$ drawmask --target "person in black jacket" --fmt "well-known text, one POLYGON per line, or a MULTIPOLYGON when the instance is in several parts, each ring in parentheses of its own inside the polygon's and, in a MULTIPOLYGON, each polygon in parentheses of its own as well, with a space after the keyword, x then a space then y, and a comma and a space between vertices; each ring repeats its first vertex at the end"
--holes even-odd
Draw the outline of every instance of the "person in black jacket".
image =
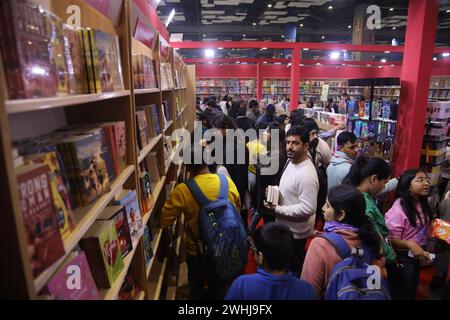
POLYGON ((248 176, 249 154, 245 144, 245 140, 243 136, 236 136, 234 141, 226 141, 226 130, 236 130, 237 128, 233 120, 229 116, 219 115, 212 123, 213 128, 217 129, 221 133, 224 140, 223 147, 223 163, 229 174, 236 186, 240 195, 242 206, 241 214, 244 223, 247 229, 248 223, 248 209, 245 204, 246 194, 248 187, 248 176), (228 143, 233 143, 234 155, 234 159, 230 164, 227 160, 226 151, 228 143), (245 152, 244 157, 244 163, 237 163, 240 158, 237 152, 245 152))
POLYGON ((275 174, 269 175, 262 174, 261 170, 265 165, 259 162, 256 166, 256 181, 254 202, 256 205, 256 213, 255 211, 249 228, 249 234, 252 234, 255 230, 262 216, 264 223, 275 221, 275 216, 273 211, 264 206, 266 190, 268 186, 278 186, 285 166, 287 161, 286 146, 286 137, 284 128, 279 123, 271 123, 267 128, 263 135, 262 139, 266 142, 268 150, 267 156, 271 158, 278 158, 278 169, 275 174), (278 131, 279 137, 278 148, 273 148, 272 143, 276 143, 276 141, 271 141, 274 131, 278 131))
POLYGON ((246 116, 246 109, 242 107, 240 107, 237 113, 238 117, 234 120, 237 127, 237 128, 241 129, 245 132, 250 129, 254 128, 255 127, 255 123, 253 120, 246 116))

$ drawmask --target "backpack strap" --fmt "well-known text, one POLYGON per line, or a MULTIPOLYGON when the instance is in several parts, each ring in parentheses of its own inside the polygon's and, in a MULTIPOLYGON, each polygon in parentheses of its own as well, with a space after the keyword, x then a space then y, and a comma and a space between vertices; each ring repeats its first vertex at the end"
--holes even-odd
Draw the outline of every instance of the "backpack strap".
POLYGON ((210 203, 210 201, 203 193, 196 182, 195 181, 193 177, 185 182, 188 188, 201 207, 205 206, 210 203))
POLYGON ((224 175, 218 175, 220 179, 220 188, 218 200, 227 200, 229 191, 228 180, 226 176, 224 175))
POLYGON ((336 233, 325 233, 327 234, 322 234, 317 237, 319 237, 323 238, 329 241, 335 249, 341 258, 342 260, 352 255, 352 251, 342 236, 336 233))

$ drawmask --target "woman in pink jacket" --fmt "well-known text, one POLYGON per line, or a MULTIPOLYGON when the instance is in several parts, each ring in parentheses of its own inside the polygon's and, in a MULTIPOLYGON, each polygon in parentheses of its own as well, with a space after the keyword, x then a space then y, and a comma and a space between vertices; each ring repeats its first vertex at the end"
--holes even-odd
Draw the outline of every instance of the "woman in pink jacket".
MULTIPOLYGON (((332 232, 341 235, 350 247, 361 247, 361 241, 370 249, 373 259, 372 264, 379 266, 381 270, 381 275, 386 279, 386 271, 384 267, 385 262, 381 255, 380 238, 374 228, 373 224, 365 214, 366 206, 364 196, 356 187, 348 185, 339 185, 331 189, 323 209, 324 216, 326 221, 324 229, 325 232, 332 232)), ((301 276, 301 279, 310 283, 315 289, 319 297, 322 298, 327 285, 328 280, 334 266, 342 260, 331 243, 327 240, 320 237, 315 237, 312 241, 307 252, 301 276)))
POLYGON ((393 285, 393 298, 415 300, 418 285, 420 268, 420 260, 430 260, 430 254, 424 250, 426 243, 432 215, 431 211, 427 198, 429 194, 430 186, 430 181, 425 172, 417 169, 405 171, 400 178, 399 184, 397 188, 396 200, 391 208, 385 215, 385 219, 386 225, 389 231, 389 237, 394 248, 397 253, 397 257, 403 268, 398 273, 397 279, 393 285))

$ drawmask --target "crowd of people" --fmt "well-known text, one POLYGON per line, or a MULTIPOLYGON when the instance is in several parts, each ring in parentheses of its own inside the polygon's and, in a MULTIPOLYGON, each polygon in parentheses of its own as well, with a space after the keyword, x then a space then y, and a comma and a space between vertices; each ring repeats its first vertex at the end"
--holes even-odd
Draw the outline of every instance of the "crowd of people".
MULTIPOLYGON (((431 284, 448 295, 449 285, 447 278, 449 248, 446 242, 435 239, 434 254, 427 251, 430 238, 431 221, 438 217, 449 222, 450 191, 448 186, 439 208, 430 208, 427 198, 430 190, 430 179, 422 169, 408 170, 398 177, 394 177, 389 163, 381 159, 358 156, 356 135, 344 131, 336 137, 338 151, 333 154, 327 142, 343 125, 322 133, 314 119, 303 117, 296 110, 288 114, 271 104, 260 104, 257 100, 235 101, 226 96, 218 104, 215 98, 199 103, 197 119, 202 122, 203 130, 214 129, 225 139, 227 130, 256 130, 256 139, 250 141, 236 137, 234 143, 235 151, 245 143, 245 164, 236 161, 231 162, 211 163, 204 162, 189 165, 193 178, 206 197, 212 201, 218 198, 220 187, 219 174, 227 176, 229 187, 228 199, 240 213, 257 266, 256 274, 238 275, 229 279, 221 279, 203 256, 200 244, 202 237, 199 227, 199 205, 185 184, 176 186, 161 211, 160 227, 170 227, 182 213, 187 220, 188 272, 190 299, 207 298, 237 300, 271 299, 275 300, 322 299, 329 297, 333 287, 331 283, 336 280, 336 267, 352 254, 354 249, 362 249, 361 259, 368 265, 378 267, 385 296, 392 299, 416 299, 421 265, 434 263, 438 271, 431 284), (276 157, 279 164, 274 174, 261 174, 266 164, 259 161, 261 155, 276 157), (268 186, 277 186, 281 195, 279 203, 268 203, 265 198, 268 186), (389 198, 380 196, 387 193, 395 194, 395 200, 385 214, 380 210, 389 198), (277 144, 269 143, 276 132, 279 139, 277 144)), ((212 142, 203 140, 191 143, 205 147, 212 142)))

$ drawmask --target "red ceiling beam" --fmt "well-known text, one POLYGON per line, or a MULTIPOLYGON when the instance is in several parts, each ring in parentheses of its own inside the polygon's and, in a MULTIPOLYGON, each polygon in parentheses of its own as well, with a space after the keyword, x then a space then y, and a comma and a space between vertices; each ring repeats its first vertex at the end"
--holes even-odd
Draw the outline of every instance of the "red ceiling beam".
MULTIPOLYGON (((233 63, 237 62, 258 63, 262 63, 267 62, 267 64, 280 63, 286 64, 291 63, 291 59, 284 59, 262 58, 188 58, 184 59, 185 63, 191 64, 202 63, 233 63)), ((316 60, 302 60, 302 63, 306 65, 319 63, 325 65, 340 65, 345 64, 351 66, 351 65, 358 66, 366 66, 369 64, 372 66, 389 66, 392 64, 397 66, 401 66, 402 62, 388 62, 384 63, 377 61, 355 61, 333 60, 318 59, 316 60)))
MULTIPOLYGON (((405 47, 401 46, 371 45, 338 44, 336 43, 323 43, 301 42, 272 42, 250 41, 194 41, 190 42, 171 42, 170 45, 175 48, 186 49, 226 48, 245 49, 262 49, 260 48, 281 49, 308 48, 312 50, 343 50, 365 52, 384 52, 386 51, 402 53, 405 47)), ((450 47, 437 47, 434 52, 437 53, 450 52, 450 47)))

